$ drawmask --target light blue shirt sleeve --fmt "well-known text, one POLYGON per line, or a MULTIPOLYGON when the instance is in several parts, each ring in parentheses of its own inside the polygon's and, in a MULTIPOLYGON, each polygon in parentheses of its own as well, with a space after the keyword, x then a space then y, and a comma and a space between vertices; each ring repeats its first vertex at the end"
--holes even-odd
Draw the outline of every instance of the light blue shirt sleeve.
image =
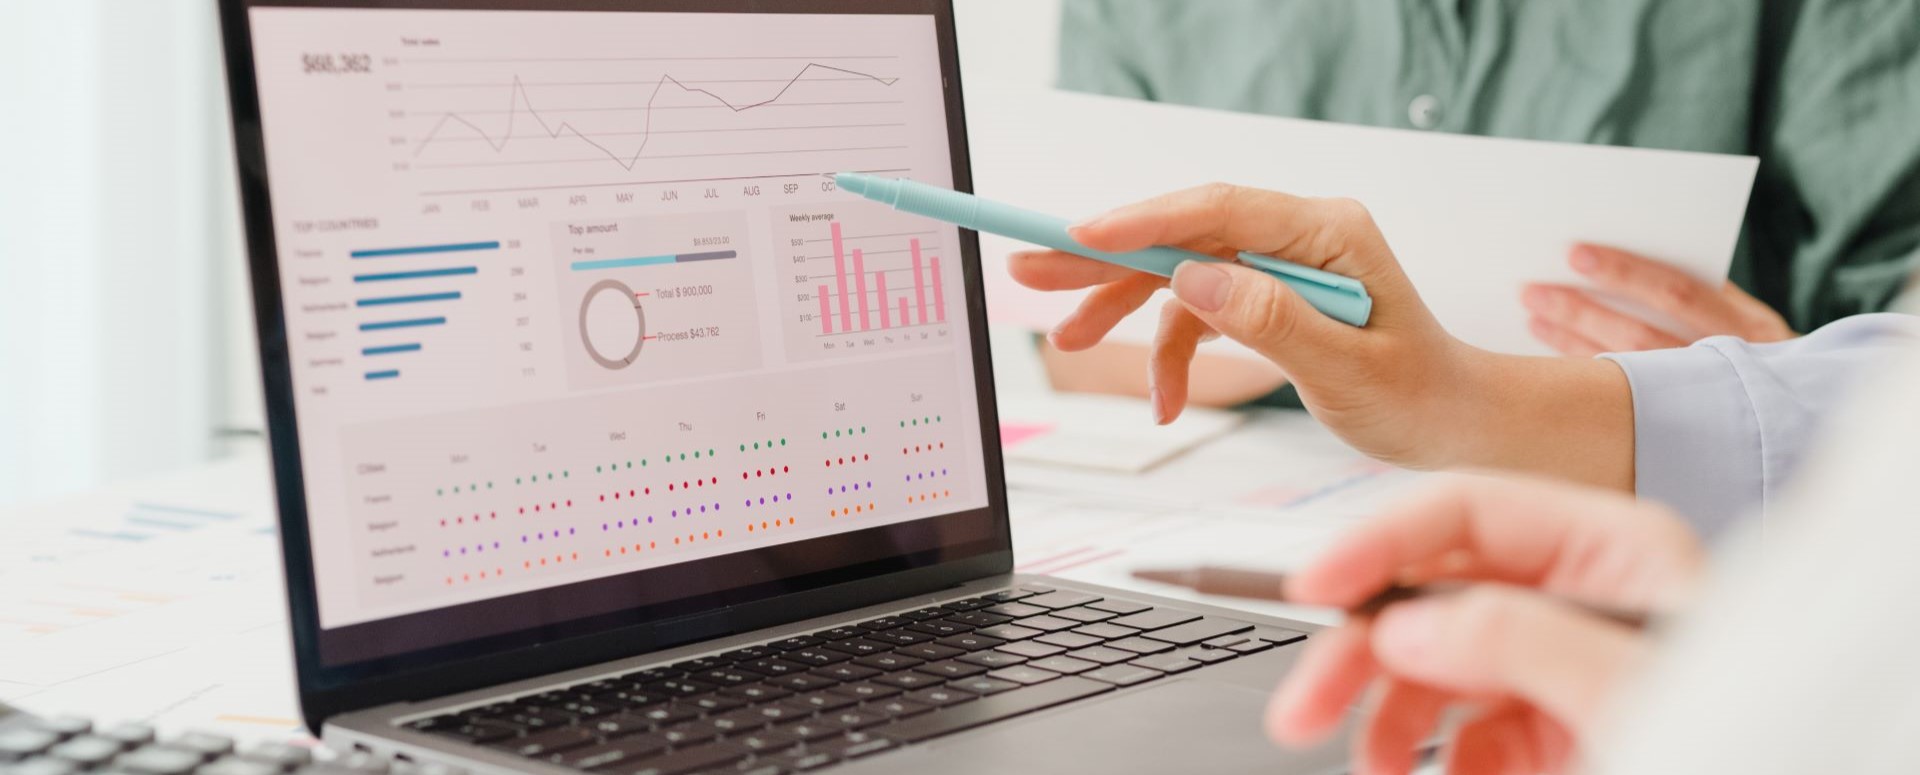
POLYGON ((1798 464, 1824 419, 1838 409, 1863 369, 1891 361, 1904 348, 1920 340, 1920 316, 1886 313, 1848 317, 1793 341, 1756 345, 1731 337, 1708 337, 1687 348, 1603 355, 1623 368, 1631 385, 1634 416, 1636 488, 1641 497, 1662 502, 1679 511, 1709 541, 1743 518, 1762 517, 1798 464))

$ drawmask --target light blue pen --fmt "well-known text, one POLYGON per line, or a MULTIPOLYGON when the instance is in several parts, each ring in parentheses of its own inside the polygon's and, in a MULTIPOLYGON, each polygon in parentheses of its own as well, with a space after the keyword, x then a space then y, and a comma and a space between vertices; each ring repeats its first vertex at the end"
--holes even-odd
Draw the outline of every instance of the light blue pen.
MULTIPOLYGON (((964 193, 907 180, 848 172, 834 175, 838 188, 910 213, 925 216, 973 230, 999 235, 1169 278, 1180 264, 1187 261, 1223 262, 1217 257, 1170 247, 1155 247, 1124 253, 1111 253, 1089 249, 1068 235, 1069 221, 964 193)), ((1324 314, 1354 326, 1366 326, 1373 303, 1361 281, 1261 255, 1242 252, 1238 260, 1278 278, 1324 314)))

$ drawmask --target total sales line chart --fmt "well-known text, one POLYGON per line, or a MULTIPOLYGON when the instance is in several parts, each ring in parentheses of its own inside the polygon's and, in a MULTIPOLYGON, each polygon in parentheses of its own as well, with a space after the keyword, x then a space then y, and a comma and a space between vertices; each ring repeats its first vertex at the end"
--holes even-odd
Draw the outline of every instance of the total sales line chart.
MULTIPOLYGON (((399 124, 389 143, 400 152, 393 169, 416 178, 421 195, 431 197, 813 177, 848 168, 907 171, 911 124, 897 77, 883 73, 894 57, 874 56, 835 65, 835 58, 804 59, 738 56, 677 59, 592 58, 407 60, 407 78, 389 85, 397 100, 387 115, 399 124)), ((790 194, 817 187, 814 181, 797 181, 784 188, 790 194)))

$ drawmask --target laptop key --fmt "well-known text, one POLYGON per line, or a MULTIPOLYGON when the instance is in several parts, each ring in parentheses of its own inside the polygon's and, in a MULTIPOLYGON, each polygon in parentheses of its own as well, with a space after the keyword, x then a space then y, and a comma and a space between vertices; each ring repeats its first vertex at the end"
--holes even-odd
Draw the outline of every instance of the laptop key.
POLYGON ((1229 619, 1211 618, 1203 618, 1198 620, 1143 633, 1143 637, 1166 642, 1181 646, 1193 645, 1219 636, 1251 630, 1252 624, 1229 619))
POLYGON ((1174 652, 1182 657, 1207 664, 1211 664, 1235 658, 1240 655, 1228 649, 1223 649, 1204 646, 1196 646, 1174 652))
POLYGON ((882 674, 882 670, 854 664, 848 662, 815 669, 809 674, 838 681, 858 681, 882 674))
POLYGON ((938 662, 934 662, 914 668, 916 672, 926 673, 948 679, 962 678, 986 672, 987 668, 979 665, 953 660, 943 660, 938 662))
POLYGON ((987 676, 978 676, 954 682, 951 687, 982 696, 986 696, 1020 688, 1021 684, 987 676))
POLYGON ((640 717, 645 719, 657 727, 663 727, 696 718, 700 715, 700 711, 697 707, 687 704, 676 704, 656 706, 637 713, 640 717))
MULTIPOLYGON (((996 668, 1010 666, 1026 662, 1027 658, 1002 651, 994 650, 988 650, 965 655, 957 658, 959 661, 990 668, 996 668)), ((1130 658, 1136 655, 1126 654, 1130 658)))
POLYGON ((757 674, 726 668, 719 668, 700 673, 695 675, 693 679, 719 686, 728 686, 759 682, 763 676, 757 674))
POLYGON ((836 764, 838 760, 833 754, 823 751, 816 751, 808 747, 789 751, 769 757, 756 758, 756 764, 763 762, 770 766, 776 767, 788 772, 809 772, 836 764))
POLYGON ((1051 615, 1056 617, 1084 623, 1093 623, 1115 618, 1116 614, 1087 607, 1072 608, 1056 610, 1051 615))
POLYGON ((596 734, 589 729, 575 727, 552 729, 524 737, 506 741, 496 744, 498 748, 523 757, 536 758, 543 757, 572 748, 581 747, 598 741, 596 734))
POLYGON ((1072 632, 1106 640, 1128 637, 1138 634, 1139 630, 1103 622, 1075 628, 1072 632))
POLYGON ((801 663, 779 658, 768 658, 738 664, 734 667, 738 670, 755 673, 770 677, 805 672, 812 668, 801 663))
POLYGON ((880 752, 894 746, 894 741, 886 737, 864 732, 850 732, 842 736, 821 741, 809 745, 808 750, 833 756, 843 759, 852 759, 880 752))
POLYGON ((1010 602, 1027 597, 1031 597, 1034 593, 1016 589, 1009 589, 982 595, 980 599, 1000 603, 1010 602))
POLYGON ((1028 639, 1045 633, 1043 631, 1024 627, 1015 624, 1003 624, 977 629, 974 634, 1010 641, 1028 639))
POLYGON ((935 641, 937 644, 969 651, 976 651, 994 648, 1005 643, 1002 639, 981 635, 977 632, 952 636, 935 641))
POLYGON ((969 598, 967 599, 953 601, 942 605, 941 607, 954 611, 970 611, 987 607, 994 604, 994 601, 990 601, 978 598, 969 598))
POLYGON ((1019 626, 1040 630, 1051 633, 1074 628, 1079 626, 1083 623, 1047 615, 1042 615, 1019 620, 1019 626))
POLYGON ((927 661, 919 658, 897 653, 878 654, 853 660, 854 664, 889 671, 910 668, 927 661))
POLYGON ((933 619, 943 618, 952 614, 952 610, 939 607, 928 607, 896 615, 915 622, 933 619))
POLYGON ((149 745, 119 757, 114 764, 114 769, 139 775, 185 775, 203 762, 203 756, 197 752, 157 745, 149 745))
POLYGON ((896 645, 863 638, 838 641, 824 645, 826 649, 854 656, 863 656, 891 651, 896 645))
POLYGON ((810 674, 794 674, 769 679, 766 683, 788 689, 797 692, 804 692, 828 688, 839 683, 836 679, 810 674))
POLYGON ((944 707, 978 699, 978 695, 968 692, 949 687, 935 687, 916 691, 903 695, 902 699, 934 707, 944 707))
POLYGON ((1152 640, 1141 637, 1132 637, 1109 642, 1104 645, 1112 648, 1132 652, 1143 655, 1157 654, 1172 650, 1173 646, 1161 641, 1152 640))
POLYGON ((1269 642, 1275 645, 1284 645, 1305 639, 1309 636, 1303 632, 1273 627, 1262 626, 1255 628, 1252 634, 1255 638, 1269 642))
POLYGON ((776 686, 762 683, 723 688, 721 694, 740 698, 752 702, 762 702, 780 699, 794 694, 791 690, 776 686))
POLYGON ((1011 621, 1012 617, 989 613, 984 611, 972 611, 955 615, 939 621, 955 622, 977 627, 993 626, 1011 621))
POLYGON ((719 656, 731 663, 761 659, 776 655, 781 652, 775 649, 763 646, 754 646, 738 649, 724 653, 719 656))
POLYGON ((654 727, 654 721, 636 713, 625 713, 601 717, 594 720, 587 726, 604 739, 612 739, 648 731, 654 727))
POLYGON ((918 622, 905 628, 909 631, 925 633, 937 637, 943 637, 972 631, 976 626, 948 619, 918 622))
POLYGON ((708 693, 718 688, 713 684, 686 678, 665 680, 647 684, 643 687, 646 691, 655 692, 673 697, 686 697, 708 693))
POLYGON ((676 725, 661 730, 655 734, 675 747, 695 745, 716 739, 723 731, 709 721, 697 720, 676 725))
POLYGON ((1160 654, 1162 655, 1146 656, 1128 663, 1138 667, 1143 667, 1167 673, 1179 673, 1198 668, 1203 663, 1173 654, 1160 654))
POLYGON ((845 708, 827 713, 823 713, 822 717, 842 725, 847 729, 864 729, 890 722, 891 718, 885 713, 862 706, 855 708, 845 708))
POLYGON ((1077 678, 1089 679, 1119 686, 1130 686, 1159 678, 1166 674, 1157 671, 1132 665, 1114 665, 1081 674, 1077 678))
POLYGON ((692 673, 699 672, 725 666, 732 662, 717 656, 707 656, 672 664, 670 667, 692 673))
MULTIPOLYGON (((475 744, 481 745, 513 737, 519 734, 519 728, 484 720, 476 720, 458 726, 434 730, 433 734, 442 735, 459 739, 475 744)), ((4 742, 0 742, 0 759, 5 758, 4 742)))
POLYGON ((639 683, 644 683, 672 678, 683 677, 687 672, 683 670, 662 667, 643 670, 621 676, 623 679, 639 683))
POLYGON ((1027 658, 1043 658, 1065 652, 1069 649, 1059 646, 1035 641, 1018 641, 998 647, 996 651, 1004 652, 1027 658))
POLYGON ((1023 604, 1051 609, 1058 609, 1071 608, 1101 601, 1103 596, 1067 590, 1061 590, 1027 598, 1021 601, 1023 604))
POLYGON ((724 694, 714 694, 696 698, 689 703, 707 714, 722 713, 748 705, 749 701, 724 694))
POLYGON ((925 714, 876 730, 882 736, 901 743, 913 743, 953 733, 1106 692, 1113 689, 1112 684, 1068 676, 1036 686, 1001 693, 944 709, 937 713, 925 714))
POLYGON ((1101 640, 1097 638, 1071 632, 1056 632, 1034 639, 1038 642, 1070 649, 1077 649, 1099 644, 1101 640))
POLYGON ((783 651, 788 651, 812 647, 821 643, 819 639, 806 636, 796 636, 766 644, 766 647, 783 651))
POLYGON ((548 758, 550 762, 577 769, 587 770, 605 767, 621 762, 647 757, 665 751, 669 745, 665 740, 653 735, 635 735, 594 746, 573 749, 548 758))
POLYGON ((1030 662, 1028 666, 1034 668, 1065 674, 1075 674, 1098 668, 1100 664, 1063 655, 1030 662))
POLYGON ((627 766, 616 766, 606 770, 617 775, 682 775, 735 763, 744 759, 751 753, 746 749, 724 743, 715 743, 681 750, 627 766))
POLYGON ((911 645, 933 640, 936 636, 907 629, 900 629, 891 631, 872 633, 868 636, 870 639, 899 646, 911 645))
POLYGON ((758 711, 758 708, 744 708, 707 719, 711 724, 723 734, 732 734, 745 732, 771 725, 774 721, 758 711))
POLYGON ((900 693, 902 689, 895 686, 863 681, 862 682, 850 683, 832 687, 829 691, 864 701, 876 700, 893 696, 900 693))
POLYGON ((817 649, 804 649, 786 653, 785 659, 815 667, 830 665, 849 660, 853 657, 849 654, 822 648, 817 649))
POLYGON ((1133 614, 1153 609, 1149 604, 1132 601, 1108 598, 1100 601, 1085 604, 1089 607, 1111 612, 1120 615, 1133 614))
POLYGON ((1132 660, 1139 657, 1137 653, 1101 646, 1096 646, 1069 652, 1067 656, 1103 665, 1113 664, 1132 660))
POLYGON ((830 719, 822 718, 810 718, 783 724, 775 728, 775 730, 801 741, 809 743, 843 733, 847 728, 830 719))
POLYGON ((813 712, 821 712, 837 710, 856 704, 858 700, 852 697, 829 690, 824 690, 796 696, 782 702, 781 704, 794 706, 813 712))
POLYGON ((877 677, 873 682, 889 685, 908 690, 912 690, 935 685, 942 683, 944 679, 929 674, 906 670, 877 677))
POLYGON ((893 629, 905 626, 915 620, 896 616, 886 616, 858 623, 856 626, 869 631, 877 631, 893 629))
POLYGON ((856 638, 866 635, 866 631, 855 626, 842 626, 814 633, 813 636, 823 641, 835 641, 856 638))
POLYGON ((742 735, 733 736, 728 739, 729 743, 745 748, 757 754, 774 754, 800 745, 801 739, 776 730, 762 730, 742 735))
POLYGON ((866 704, 861 706, 871 711, 882 713, 892 718, 905 718, 934 710, 933 706, 902 698, 895 698, 866 704))
POLYGON ((1161 608, 1148 610, 1111 620, 1115 624, 1143 630, 1153 630, 1172 626, 1200 619, 1200 615, 1174 609, 1161 608))
POLYGON ((1274 648, 1274 644, 1267 641, 1256 639, 1249 640, 1226 647, 1237 654, 1244 655, 1256 653, 1274 648))
POLYGON ((960 649, 940 645, 933 643, 924 643, 898 649, 895 653, 927 660, 941 660, 956 657, 967 652, 960 649))
POLYGON ((1022 618, 1047 613, 1049 609, 1023 603, 1004 603, 983 609, 983 612, 1017 618, 1022 618))
POLYGON ((1052 671, 1036 668, 1026 665, 1021 665, 996 670, 988 674, 990 677, 1022 684, 1037 684, 1060 678, 1060 674, 1052 671))
POLYGON ((120 753, 123 747, 118 741, 91 735, 79 735, 55 746, 48 752, 51 756, 71 762, 84 767, 94 767, 104 763, 120 753))

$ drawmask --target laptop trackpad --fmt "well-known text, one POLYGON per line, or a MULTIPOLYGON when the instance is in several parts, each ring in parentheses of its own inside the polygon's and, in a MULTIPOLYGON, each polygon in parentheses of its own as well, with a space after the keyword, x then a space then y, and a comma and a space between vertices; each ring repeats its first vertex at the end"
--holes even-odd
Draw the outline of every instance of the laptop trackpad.
POLYGON ((1202 680, 1183 679, 1085 704, 1070 710, 1007 723, 1001 728, 932 743, 925 750, 967 772, 1062 772, 1311 773, 1342 771, 1347 753, 1345 740, 1337 740, 1313 751, 1297 752, 1279 748, 1265 737, 1262 722, 1268 693, 1245 687, 1202 680))

